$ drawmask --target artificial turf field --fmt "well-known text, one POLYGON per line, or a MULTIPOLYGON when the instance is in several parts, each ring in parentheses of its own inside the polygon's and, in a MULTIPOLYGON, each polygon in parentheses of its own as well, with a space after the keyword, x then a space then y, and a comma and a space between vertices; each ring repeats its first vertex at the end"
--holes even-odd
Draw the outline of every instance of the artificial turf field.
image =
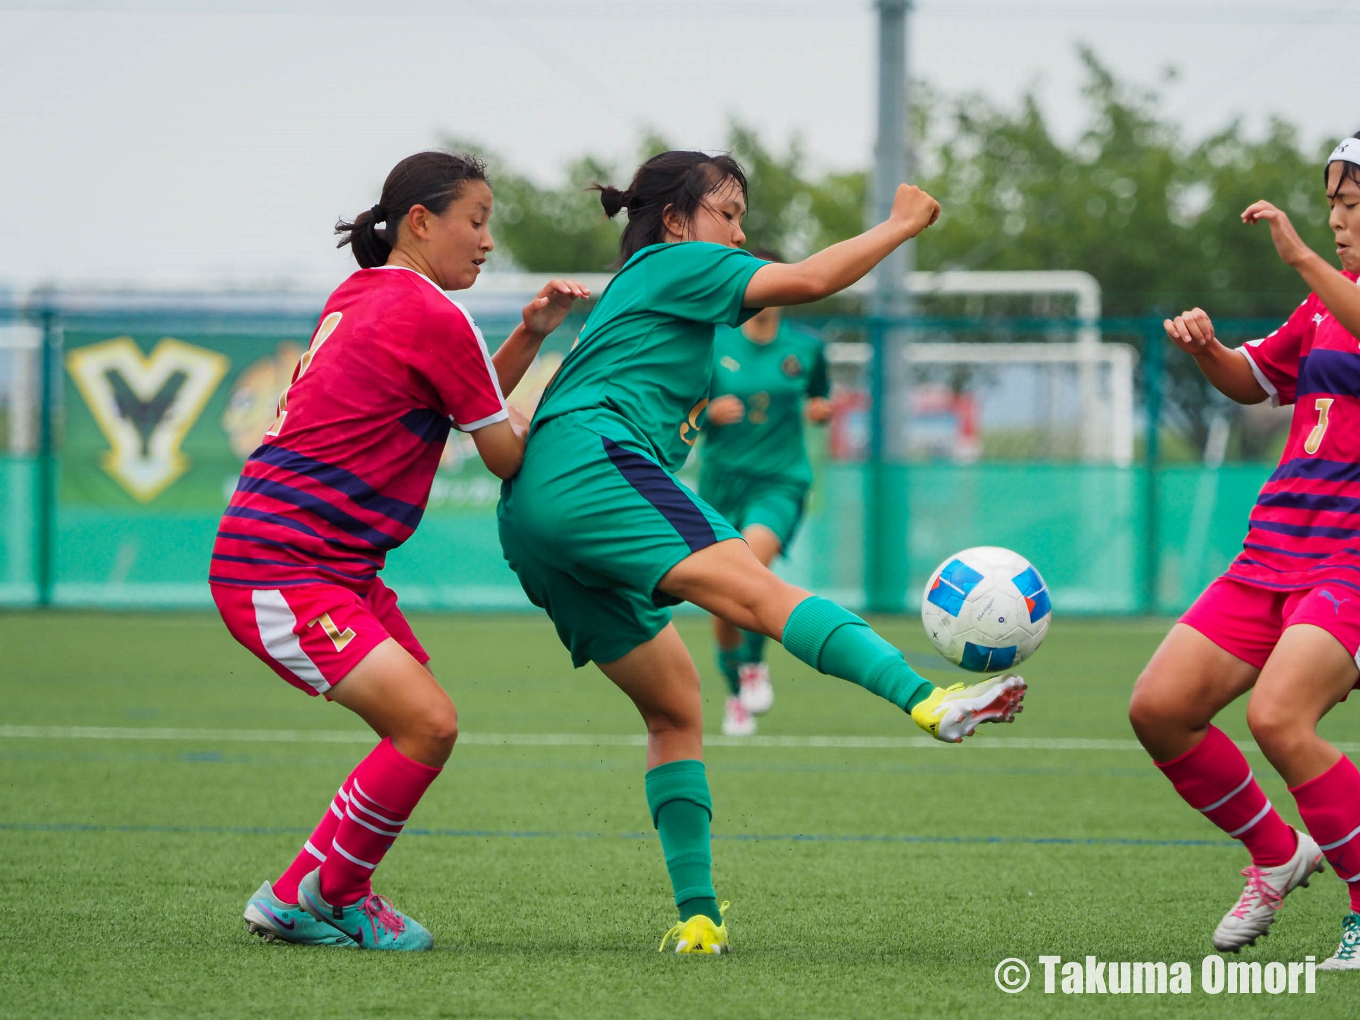
MULTIPOLYGON (((0 613, 0 1016, 519 1017, 1117 1016, 1345 1017, 1360 1014, 1360 974, 1318 974, 1316 995, 1206 995, 1198 983, 1213 926, 1240 892, 1245 855, 1180 800, 1132 742, 1124 711, 1131 682, 1166 628, 1165 621, 1057 621, 1043 649, 1023 670, 1031 684, 1025 715, 957 747, 929 744, 903 715, 850 684, 818 675, 773 647, 777 702, 755 741, 713 740, 706 755, 715 805, 714 852, 718 899, 730 899, 731 957, 685 958, 655 951, 674 914, 660 849, 646 817, 640 725, 630 704, 591 667, 573 672, 544 617, 413 615, 413 623, 460 710, 460 746, 381 869, 377 887, 433 930, 432 954, 388 954, 269 945, 248 936, 239 914, 250 892, 289 861, 339 783, 372 743, 346 711, 295 692, 232 642, 214 615, 0 613), (1043 995, 1038 956, 1191 962, 1195 991, 1180 996, 1043 995), (1006 956, 1028 961, 1036 980, 1016 996, 997 991, 992 970, 1006 956)), ((1331 955, 1347 903, 1342 885, 1330 871, 1291 897, 1273 934, 1243 958, 1284 962, 1331 955)), ((719 731, 721 695, 702 618, 679 620, 703 673, 710 733, 719 731)), ((953 682, 912 618, 877 621, 919 668, 953 682)), ((1360 748, 1360 705, 1342 705, 1323 726, 1330 738, 1360 748)), ((1259 754, 1248 755, 1269 796, 1296 823, 1293 800, 1259 754)), ((1235 738, 1247 737, 1240 705, 1221 723, 1235 738)))

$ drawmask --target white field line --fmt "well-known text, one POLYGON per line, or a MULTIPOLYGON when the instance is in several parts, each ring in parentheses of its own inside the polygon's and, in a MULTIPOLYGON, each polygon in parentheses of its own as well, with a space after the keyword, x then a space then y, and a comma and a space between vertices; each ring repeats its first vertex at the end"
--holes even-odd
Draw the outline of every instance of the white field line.
MULTIPOLYGON (((374 735, 360 730, 294 730, 0 725, 0 739, 99 740, 154 740, 205 743, 238 742, 242 743, 297 744, 317 743, 372 744, 374 735)), ((924 736, 895 737, 810 735, 730 737, 705 736, 706 746, 730 748, 835 749, 941 749, 949 746, 924 736)), ((518 746, 644 747, 644 734, 524 733, 470 733, 460 734, 458 744, 518 746)), ((985 732, 967 742, 970 748, 1021 751, 1142 751, 1141 746, 1133 739, 1035 738, 992 736, 985 732)), ((1340 743, 1337 748, 1347 753, 1360 752, 1360 743, 1340 743)), ((1249 752, 1258 750, 1252 742, 1240 742, 1238 746, 1249 752)))

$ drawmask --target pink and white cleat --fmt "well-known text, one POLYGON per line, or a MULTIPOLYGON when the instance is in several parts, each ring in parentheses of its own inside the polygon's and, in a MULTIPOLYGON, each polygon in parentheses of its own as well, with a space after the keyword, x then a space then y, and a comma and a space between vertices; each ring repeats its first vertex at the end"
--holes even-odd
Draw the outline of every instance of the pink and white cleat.
POLYGON ((742 737, 754 735, 756 731, 756 723, 754 718, 744 706, 740 697, 736 696, 731 696, 726 699, 722 729, 723 735, 731 737, 742 737))
POLYGON ((1312 875, 1323 871, 1325 867, 1324 856, 1316 843, 1306 832, 1297 831, 1298 843, 1294 855, 1287 863, 1271 868, 1261 868, 1253 865, 1241 872, 1247 879, 1247 884, 1236 905, 1224 917, 1213 934, 1213 946, 1222 951, 1238 952, 1244 946, 1254 945, 1258 938, 1265 936, 1274 922, 1286 895, 1297 887, 1307 887, 1312 875))
POLYGON ((763 662, 742 664, 739 668, 739 697, 744 708, 752 715, 761 715, 769 711, 773 704, 774 694, 767 664, 763 662))

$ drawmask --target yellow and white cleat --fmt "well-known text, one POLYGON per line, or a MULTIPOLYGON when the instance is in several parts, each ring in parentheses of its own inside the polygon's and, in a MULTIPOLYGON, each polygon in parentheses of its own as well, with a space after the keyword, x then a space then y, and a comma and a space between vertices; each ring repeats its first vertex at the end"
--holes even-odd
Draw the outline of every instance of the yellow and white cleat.
POLYGON ((945 689, 937 689, 910 712, 913 720, 923 729, 938 740, 956 743, 971 735, 979 724, 991 722, 1011 722, 1023 708, 1022 702, 1026 689, 1026 682, 1018 675, 1008 674, 994 677, 971 686, 960 683, 945 689))
MULTIPOLYGON (((658 951, 665 951, 667 943, 675 938, 675 954, 688 954, 719 955, 730 953, 731 949, 726 923, 715 924, 713 920, 703 915, 696 915, 685 921, 678 922, 664 935, 658 951)), ((724 915, 731 903, 724 901, 720 907, 720 915, 724 915)))

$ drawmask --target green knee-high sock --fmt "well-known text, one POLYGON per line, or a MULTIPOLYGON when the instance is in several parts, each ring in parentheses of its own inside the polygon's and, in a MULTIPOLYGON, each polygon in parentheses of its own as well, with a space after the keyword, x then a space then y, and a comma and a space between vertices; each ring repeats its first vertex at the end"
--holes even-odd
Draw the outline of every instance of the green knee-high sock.
POLYGON ((740 690, 739 673, 739 668, 742 663, 743 646, 739 645, 729 650, 718 645, 717 652, 717 664, 728 685, 731 696, 737 696, 740 690))
POLYGON ((812 595, 796 606, 785 625, 782 643, 791 654, 822 672, 848 680, 908 711, 930 694, 935 686, 914 671, 905 661, 901 652, 874 632, 865 621, 833 602, 812 595))
POLYGON ((646 772, 645 790, 652 819, 658 830, 681 921, 700 913, 721 924, 711 877, 710 821, 712 814, 711 798, 703 762, 696 760, 679 760, 660 765, 646 772))
POLYGON ((767 639, 765 635, 757 632, 750 632, 742 631, 744 639, 741 649, 741 662, 746 663, 759 663, 763 661, 765 643, 767 639))

